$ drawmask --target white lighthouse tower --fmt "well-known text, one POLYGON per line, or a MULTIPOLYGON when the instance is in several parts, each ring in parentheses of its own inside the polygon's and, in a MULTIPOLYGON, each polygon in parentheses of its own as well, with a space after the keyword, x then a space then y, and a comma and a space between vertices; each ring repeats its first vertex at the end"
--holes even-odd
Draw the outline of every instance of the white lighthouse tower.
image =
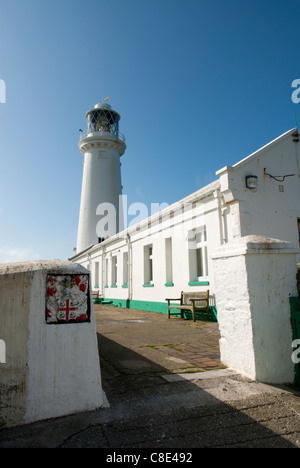
POLYGON ((87 129, 82 131, 79 146, 81 152, 84 156, 84 162, 79 220, 76 252, 78 253, 91 246, 116 233, 123 227, 118 224, 123 215, 120 204, 122 192, 120 162, 120 158, 126 150, 125 138, 119 133, 119 124, 120 116, 116 111, 112 110, 106 99, 102 102, 95 105, 94 109, 90 110, 86 113, 87 129))

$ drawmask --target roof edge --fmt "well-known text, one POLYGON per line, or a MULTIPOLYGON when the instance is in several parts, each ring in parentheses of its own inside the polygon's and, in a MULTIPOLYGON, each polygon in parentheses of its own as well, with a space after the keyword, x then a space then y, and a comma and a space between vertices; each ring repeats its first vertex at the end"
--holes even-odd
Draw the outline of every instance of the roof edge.
POLYGON ((261 153, 274 146, 280 142, 282 140, 291 135, 296 131, 298 131, 299 130, 295 127, 294 127, 268 143, 249 155, 231 166, 226 166, 216 172, 216 175, 220 175, 225 172, 236 168, 241 166, 245 164, 257 156, 261 153))
POLYGON ((173 211, 178 207, 185 203, 192 203, 205 198, 220 188, 220 183, 219 179, 214 181, 184 198, 172 204, 150 216, 110 237, 106 239, 100 243, 89 247, 81 252, 69 258, 69 260, 74 260, 82 255, 86 254, 87 252, 91 253, 104 248, 116 242, 129 236, 136 231, 137 227, 141 230, 148 225, 149 222, 154 223, 158 220, 160 216, 165 216, 169 213, 173 211))

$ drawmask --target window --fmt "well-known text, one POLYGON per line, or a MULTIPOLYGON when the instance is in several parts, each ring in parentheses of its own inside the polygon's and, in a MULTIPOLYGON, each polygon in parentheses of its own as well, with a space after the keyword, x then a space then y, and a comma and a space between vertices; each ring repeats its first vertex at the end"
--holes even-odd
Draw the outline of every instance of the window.
POLYGON ((95 262, 94 267, 94 286, 95 288, 99 288, 99 262, 95 262))
POLYGON ((166 273, 166 281, 165 285, 168 286, 172 286, 173 284, 173 276, 172 257, 172 239, 171 237, 165 239, 165 253, 166 273))
POLYGON ((153 283, 153 246, 151 245, 146 245, 148 246, 144 246, 144 285, 152 285, 153 283))
POLYGON ((123 286, 127 285, 128 283, 128 252, 124 252, 123 255, 123 286))
POLYGON ((298 232, 299 246, 300 244, 300 218, 298 218, 297 221, 298 228, 298 232))
POLYGON ((116 286, 117 282, 117 256, 113 256, 112 258, 111 265, 112 266, 111 271, 111 284, 112 286, 116 286))
POLYGON ((108 259, 106 259, 105 262, 105 287, 108 287, 108 259))
POLYGON ((205 226, 195 231, 191 231, 189 238, 189 243, 188 247, 189 251, 189 264, 190 282, 198 282, 207 279, 208 273, 208 264, 207 243, 207 239, 206 228, 205 226))

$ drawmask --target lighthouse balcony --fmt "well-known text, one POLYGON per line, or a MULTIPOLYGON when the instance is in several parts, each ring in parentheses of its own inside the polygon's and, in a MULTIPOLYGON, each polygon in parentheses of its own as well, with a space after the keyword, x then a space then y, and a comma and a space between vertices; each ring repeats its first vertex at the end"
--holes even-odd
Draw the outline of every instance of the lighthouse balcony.
POLYGON ((80 141, 85 138, 94 136, 97 137, 97 136, 104 137, 115 138, 124 142, 125 144, 125 138, 124 134, 120 133, 119 131, 115 131, 104 129, 100 129, 96 130, 92 129, 88 129, 84 130, 80 130, 80 141))

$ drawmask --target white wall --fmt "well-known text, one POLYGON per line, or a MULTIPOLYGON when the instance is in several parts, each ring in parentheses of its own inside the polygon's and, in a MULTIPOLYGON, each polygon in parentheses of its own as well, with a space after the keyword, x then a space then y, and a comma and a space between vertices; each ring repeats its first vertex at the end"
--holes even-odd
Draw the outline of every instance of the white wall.
MULTIPOLYGON (((212 297, 214 293, 214 280, 210 255, 219 246, 234 239, 251 234, 267 236, 287 240, 298 248, 297 218, 300 218, 300 180, 298 175, 286 178, 283 182, 278 182, 268 176, 268 173, 274 175, 300 174, 299 143, 293 141, 293 129, 230 168, 226 167, 217 172, 220 179, 156 214, 106 241, 102 245, 93 247, 86 255, 77 256, 75 260, 94 271, 94 261, 102 265, 101 255, 105 251, 105 258, 109 258, 109 269, 111 255, 118 255, 118 276, 122 274, 122 256, 124 251, 128 249, 128 239, 130 239, 131 265, 131 279, 128 289, 122 288, 122 279, 118 277, 117 288, 110 288, 110 271, 108 288, 100 287, 100 292, 104 297, 152 301, 164 301, 166 297, 179 297, 180 290, 192 290, 196 288, 189 285, 190 277, 189 270, 188 237, 192 231, 206 225, 209 271, 207 281, 212 297), (144 245, 153 245, 153 287, 143 287, 144 279, 144 245), (166 287, 165 239, 172 236, 173 287, 166 287), (256 190, 247 189, 245 185, 245 177, 252 174, 258 176, 258 185, 256 190)), ((198 285, 198 289, 205 289, 204 286, 198 285)))
POLYGON ((87 274, 87 270, 80 266, 70 262, 56 261, 47 262, 27 262, 19 264, 0 264, 0 323, 1 337, 6 343, 6 363, 0 363, 0 378, 1 400, 0 425, 13 426, 65 415, 81 411, 88 411, 103 406, 104 398, 101 383, 100 369, 92 300, 91 304, 91 321, 86 323, 54 324, 48 325, 45 318, 46 304, 46 278, 48 273, 57 274, 87 274))
POLYGON ((291 130, 243 160, 231 167, 225 167, 216 173, 220 176, 221 190, 224 195, 227 208, 225 211, 226 221, 228 228, 227 233, 228 241, 238 237, 253 234, 267 236, 279 239, 283 239, 293 243, 295 247, 299 247, 297 224, 297 220, 300 216, 300 207, 299 203, 300 195, 300 157, 299 142, 293 142, 295 130, 291 130), (245 179, 246 175, 256 175, 258 179, 257 190, 246 189, 245 179), (294 176, 285 178, 283 182, 277 181, 267 175, 282 176, 289 174, 297 174, 294 176))
MULTIPOLYGON (((107 237, 99 230, 101 226, 97 226, 100 218, 96 213, 98 206, 104 203, 109 203, 113 205, 116 213, 114 226, 110 225, 114 232, 106 234, 111 236, 119 231, 119 196, 122 194, 120 164, 120 154, 113 146, 110 141, 106 142, 108 146, 101 148, 101 144, 104 145, 105 141, 105 137, 94 138, 96 148, 92 148, 85 152, 84 157, 82 185, 80 208, 78 231, 77 250, 78 252, 98 242, 98 237, 107 237)), ((105 214, 104 206, 98 214, 105 214)), ((88 139, 83 139, 83 143, 88 139)), ((112 207, 109 208, 111 213, 112 207)))
POLYGON ((271 383, 285 383, 294 381, 294 366, 291 358, 292 352, 292 333, 290 315, 289 297, 297 294, 296 283, 296 252, 291 243, 276 240, 259 236, 246 236, 219 247, 213 256, 219 329, 221 337, 220 342, 221 361, 228 367, 255 380, 271 383), (225 276, 228 276, 228 281, 224 283, 225 276))
POLYGON ((147 219, 94 247, 84 254, 75 257, 75 261, 90 269, 92 273, 92 287, 95 288, 95 263, 99 263, 99 290, 101 295, 108 298, 131 299, 143 301, 165 302, 166 297, 179 297, 181 291, 203 290, 210 289, 212 296, 214 287, 210 254, 222 241, 222 217, 219 207, 218 181, 210 185, 147 219), (206 227, 208 256, 208 276, 201 278, 200 281, 208 284, 189 286, 190 279, 189 254, 189 237, 194 229, 198 229, 204 226, 206 227), (144 273, 144 247, 151 244, 153 249, 153 286, 146 287, 144 273), (172 238, 172 268, 173 286, 166 286, 167 281, 166 270, 166 239, 172 238), (128 288, 123 288, 123 252, 129 252, 130 266, 128 288), (117 255, 118 269, 117 287, 111 288, 111 257, 117 255), (104 287, 106 258, 108 261, 108 287, 104 287))

